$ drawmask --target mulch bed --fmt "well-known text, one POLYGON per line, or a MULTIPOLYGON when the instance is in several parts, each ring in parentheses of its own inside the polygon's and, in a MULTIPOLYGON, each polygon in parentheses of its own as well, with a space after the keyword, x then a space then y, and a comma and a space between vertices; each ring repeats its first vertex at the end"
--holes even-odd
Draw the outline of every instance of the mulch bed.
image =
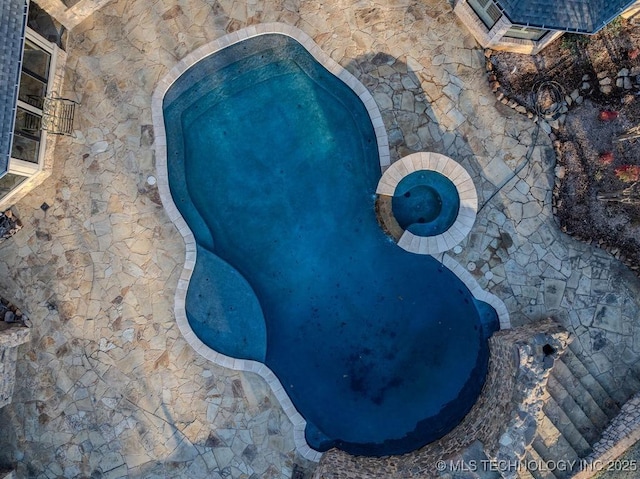
POLYGON ((631 21, 617 20, 593 37, 566 34, 537 55, 524 55, 493 51, 490 61, 501 90, 505 95, 531 110, 535 110, 537 85, 541 82, 556 82, 567 100, 568 111, 562 124, 556 124, 552 136, 557 156, 555 202, 554 212, 563 230, 576 237, 607 249, 635 270, 640 270, 640 187, 624 202, 603 201, 600 196, 622 191, 634 183, 621 180, 615 171, 625 166, 640 166, 640 138, 622 141, 614 141, 621 135, 640 124, 640 28, 631 21), (600 114, 604 111, 614 111, 616 118, 603 121, 600 114), (625 84, 619 72, 628 77, 625 84), (610 86, 602 91, 601 82, 610 86))

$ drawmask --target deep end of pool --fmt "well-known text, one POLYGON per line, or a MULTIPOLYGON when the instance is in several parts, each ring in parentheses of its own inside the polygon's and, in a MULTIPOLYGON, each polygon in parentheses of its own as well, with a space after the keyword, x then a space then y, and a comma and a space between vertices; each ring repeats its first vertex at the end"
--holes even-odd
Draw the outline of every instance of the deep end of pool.
MULTIPOLYGON (((383 441, 373 442, 356 442, 340 439, 336 440, 327 436, 312 423, 308 423, 305 432, 305 437, 309 445, 321 453, 335 447, 356 456, 374 456, 399 455, 417 449, 416 445, 424 446, 443 437, 452 430, 451 424, 459 424, 472 408, 483 387, 488 367, 489 348, 481 348, 474 368, 469 374, 469 379, 454 399, 442 405, 437 414, 417 422, 414 428, 401 437, 391 437, 383 441)), ((480 323, 473 328, 479 333, 479 342, 486 342, 494 333, 500 329, 499 318, 494 308, 489 304, 474 298, 472 302, 478 308, 480 323)), ((424 354, 431 362, 438 363, 439 357, 448 348, 436 338, 432 343, 425 343, 424 354)), ((386 387, 391 389, 398 383, 413 380, 405 374, 401 374, 387 382, 386 387)), ((432 385, 446 389, 447 380, 432 385)), ((460 353, 465 348, 460 349, 452 343, 449 348, 460 353)), ((384 371, 384 367, 380 365, 372 371, 384 371)), ((400 403, 397 411, 391 413, 400 414, 402 410, 400 403)), ((411 397, 405 397, 406 405, 411 402, 411 397)), ((414 381, 420 381, 417 377, 413 376, 414 381)), ((357 362, 356 358, 352 357, 353 361, 357 362)))

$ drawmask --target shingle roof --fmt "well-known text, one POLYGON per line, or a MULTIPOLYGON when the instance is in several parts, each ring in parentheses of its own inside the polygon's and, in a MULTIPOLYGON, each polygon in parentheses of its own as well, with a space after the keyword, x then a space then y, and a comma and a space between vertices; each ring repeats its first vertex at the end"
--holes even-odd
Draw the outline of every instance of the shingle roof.
POLYGON ((595 33, 630 6, 636 0, 495 0, 509 19, 515 24, 529 26, 542 27, 550 29, 574 31, 584 33, 595 33))
POLYGON ((17 87, 19 76, 28 6, 26 0, 1 0, 0 5, 0 175, 7 171, 14 125, 17 96, 17 87))

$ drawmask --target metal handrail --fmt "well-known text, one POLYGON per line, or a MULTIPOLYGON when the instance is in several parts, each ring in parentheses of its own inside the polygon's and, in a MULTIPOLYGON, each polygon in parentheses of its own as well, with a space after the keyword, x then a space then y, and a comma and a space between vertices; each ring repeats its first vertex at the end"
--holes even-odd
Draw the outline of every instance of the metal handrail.
POLYGON ((75 136, 73 127, 76 107, 79 103, 74 100, 66 98, 51 95, 45 98, 43 104, 42 129, 50 133, 60 135, 75 136))

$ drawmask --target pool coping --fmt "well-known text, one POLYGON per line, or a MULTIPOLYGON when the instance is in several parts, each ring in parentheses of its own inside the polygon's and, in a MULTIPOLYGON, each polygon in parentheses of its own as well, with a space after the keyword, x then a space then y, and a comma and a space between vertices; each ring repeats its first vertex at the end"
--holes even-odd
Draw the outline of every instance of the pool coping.
POLYGON ((417 152, 406 156, 395 162, 384 172, 378 184, 376 194, 393 197, 400 181, 412 173, 419 171, 435 171, 449 179, 454 185, 459 195, 460 205, 457 217, 454 222, 447 230, 440 234, 432 236, 418 236, 406 229, 397 242, 397 245, 407 251, 417 254, 439 254, 452 248, 462 241, 470 232, 475 222, 478 204, 477 194, 473 180, 464 167, 449 157, 435 152, 417 152))
MULTIPOLYGON (((154 146, 156 157, 157 187, 165 211, 182 236, 185 243, 185 263, 178 282, 174 299, 174 313, 178 327, 184 339, 198 354, 218 365, 231 369, 256 373, 265 380, 293 425, 294 444, 298 453, 307 460, 318 462, 323 454, 311 448, 305 438, 306 421, 298 412, 277 377, 265 364, 255 361, 228 357, 215 351, 205 344, 196 336, 188 322, 185 309, 188 286, 195 267, 197 252, 195 237, 173 201, 169 187, 167 164, 166 133, 162 106, 164 97, 169 88, 183 73, 200 60, 231 45, 252 37, 274 33, 284 34, 299 42, 317 61, 354 91, 364 104, 369 114, 377 139, 380 165, 382 172, 390 166, 388 137, 380 111, 372 95, 362 83, 321 49, 311 37, 298 28, 282 23, 273 22, 250 26, 225 35, 194 50, 177 63, 158 83, 153 93, 151 106, 154 131, 154 146)), ((482 289, 471 275, 453 259, 443 254, 439 260, 463 281, 475 298, 482 300, 492 305, 500 317, 501 329, 510 327, 509 316, 504 303, 495 296, 482 289)))

